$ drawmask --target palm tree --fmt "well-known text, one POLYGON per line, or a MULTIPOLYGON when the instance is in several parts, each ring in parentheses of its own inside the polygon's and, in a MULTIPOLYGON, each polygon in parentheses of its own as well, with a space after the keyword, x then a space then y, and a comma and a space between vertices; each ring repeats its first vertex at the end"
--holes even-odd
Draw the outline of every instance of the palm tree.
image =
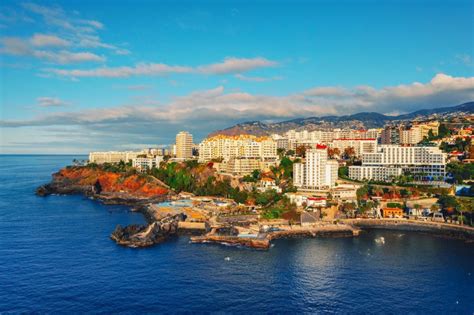
MULTIPOLYGON (((464 221, 463 211, 464 212, 466 210, 464 204, 460 203, 456 206, 456 211, 460 213, 461 215, 461 221, 460 219, 461 225, 463 225, 464 221)), ((458 217, 458 222, 459 220, 459 215, 458 217)))

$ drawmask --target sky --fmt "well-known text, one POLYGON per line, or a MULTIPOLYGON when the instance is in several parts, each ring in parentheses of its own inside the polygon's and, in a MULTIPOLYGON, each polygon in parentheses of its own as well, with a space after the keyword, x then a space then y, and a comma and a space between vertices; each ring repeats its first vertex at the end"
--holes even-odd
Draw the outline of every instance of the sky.
POLYGON ((474 1, 341 1, 104 1, 45 1, 29 2, 3 0, 0 4, 0 154, 58 153, 85 153, 95 150, 129 150, 172 144, 177 131, 190 131, 197 143, 213 131, 248 121, 281 121, 293 118, 371 112, 395 115, 420 109, 451 106, 474 100, 474 1))

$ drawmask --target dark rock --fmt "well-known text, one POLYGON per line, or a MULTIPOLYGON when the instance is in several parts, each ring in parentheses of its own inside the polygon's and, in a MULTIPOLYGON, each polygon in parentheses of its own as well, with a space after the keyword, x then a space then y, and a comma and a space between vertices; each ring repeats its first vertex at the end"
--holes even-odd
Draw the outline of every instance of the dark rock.
POLYGON ((114 231, 111 235, 111 239, 117 242, 117 244, 130 247, 148 247, 162 242, 172 236, 177 235, 178 227, 178 223, 181 219, 181 215, 175 215, 173 216, 168 216, 163 218, 159 221, 155 221, 148 225, 131 225, 124 227, 117 225, 114 231))

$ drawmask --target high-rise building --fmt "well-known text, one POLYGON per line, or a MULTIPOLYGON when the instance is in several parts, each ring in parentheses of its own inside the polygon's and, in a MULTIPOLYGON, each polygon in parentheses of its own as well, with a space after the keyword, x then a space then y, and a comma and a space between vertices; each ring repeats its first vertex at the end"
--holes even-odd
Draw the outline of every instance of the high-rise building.
POLYGON ((386 127, 385 127, 381 134, 381 144, 399 144, 400 142, 400 131, 399 127, 392 126, 388 126, 386 127))
POLYGON ((176 136, 176 158, 185 160, 193 157, 192 151, 193 147, 193 136, 189 133, 185 131, 180 131, 176 136))
POLYGON ((294 163, 293 168, 293 183, 295 187, 310 190, 314 190, 334 187, 337 179, 338 163, 336 160, 329 160, 327 146, 323 145, 316 145, 315 149, 310 149, 306 151, 306 157, 303 163, 294 163))

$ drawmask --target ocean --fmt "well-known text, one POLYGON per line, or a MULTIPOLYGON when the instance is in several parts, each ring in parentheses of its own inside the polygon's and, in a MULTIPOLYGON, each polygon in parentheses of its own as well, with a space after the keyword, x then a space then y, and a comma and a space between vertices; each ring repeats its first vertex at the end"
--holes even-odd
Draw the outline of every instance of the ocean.
POLYGON ((49 181, 51 174, 80 156, 2 155, 0 159, 0 313, 95 313, 100 314, 123 313, 129 314, 198 312, 261 313, 390 313, 394 314, 419 313, 445 313, 474 314, 474 244, 420 234, 403 232, 372 231, 355 238, 333 238, 277 240, 269 251, 263 251, 215 245, 190 244, 187 237, 176 237, 165 243, 147 249, 131 249, 118 246, 108 237, 117 224, 145 223, 142 214, 130 212, 126 206, 107 206, 79 195, 38 197, 33 193, 36 187, 49 181), (386 242, 377 242, 382 236, 386 242))

